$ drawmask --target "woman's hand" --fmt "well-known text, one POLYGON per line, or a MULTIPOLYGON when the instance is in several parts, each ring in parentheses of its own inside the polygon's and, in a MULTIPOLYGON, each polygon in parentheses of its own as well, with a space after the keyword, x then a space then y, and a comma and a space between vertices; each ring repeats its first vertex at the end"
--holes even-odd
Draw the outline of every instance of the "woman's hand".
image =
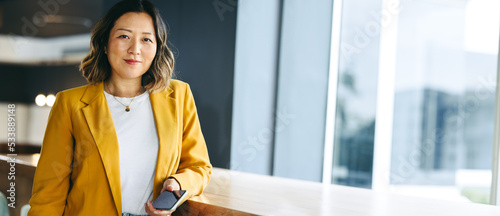
MULTIPOLYGON (((149 199, 146 204, 145 202, 145 210, 149 216, 164 216, 171 215, 175 210, 176 209, 170 210, 172 211, 162 210, 158 210, 154 208, 152 203, 149 199)), ((160 193, 166 190, 170 191, 179 190, 180 190, 180 184, 173 178, 169 178, 164 182, 163 187, 160 193)))
POLYGON ((153 216, 167 216, 172 214, 175 210, 176 209, 174 209, 170 211, 164 210, 158 210, 154 208, 152 203, 149 199, 145 205, 145 210, 148 215, 153 216))
POLYGON ((166 190, 171 191, 176 190, 180 190, 180 185, 177 181, 177 180, 173 178, 169 178, 164 182, 163 187, 160 193, 166 190))

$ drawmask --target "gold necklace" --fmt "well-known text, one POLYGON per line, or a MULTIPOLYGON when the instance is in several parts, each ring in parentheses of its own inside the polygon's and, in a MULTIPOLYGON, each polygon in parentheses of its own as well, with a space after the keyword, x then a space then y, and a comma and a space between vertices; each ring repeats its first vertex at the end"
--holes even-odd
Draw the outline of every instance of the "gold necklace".
POLYGON ((130 106, 133 101, 139 93, 141 89, 140 87, 138 91, 136 94, 132 99, 128 105, 126 105, 121 102, 112 94, 111 93, 110 89, 109 91, 109 86, 106 85, 107 88, 110 93, 117 102, 124 106, 125 106, 125 111, 128 112, 130 111, 130 106))

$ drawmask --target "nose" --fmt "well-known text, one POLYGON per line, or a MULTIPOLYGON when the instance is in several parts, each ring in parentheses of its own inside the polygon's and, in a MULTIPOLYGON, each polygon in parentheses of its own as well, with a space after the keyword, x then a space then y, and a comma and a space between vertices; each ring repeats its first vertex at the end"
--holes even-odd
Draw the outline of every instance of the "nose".
POLYGON ((129 53, 135 55, 140 55, 141 51, 141 47, 140 47, 141 45, 139 41, 135 40, 134 39, 130 46, 128 50, 129 53))

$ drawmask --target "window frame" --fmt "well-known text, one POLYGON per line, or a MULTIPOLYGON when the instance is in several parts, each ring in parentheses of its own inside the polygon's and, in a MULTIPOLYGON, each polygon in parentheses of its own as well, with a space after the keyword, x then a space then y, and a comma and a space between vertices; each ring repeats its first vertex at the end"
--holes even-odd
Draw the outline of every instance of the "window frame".
MULTIPOLYGON (((494 137, 493 141, 492 162, 492 178, 490 192, 490 204, 493 205, 500 206, 500 184, 499 180, 500 166, 500 133, 497 132, 500 131, 500 84, 499 86, 500 80, 500 44, 499 46, 499 53, 497 57, 497 79, 495 103, 494 126, 494 137)), ((500 42, 500 35, 499 40, 500 42)))

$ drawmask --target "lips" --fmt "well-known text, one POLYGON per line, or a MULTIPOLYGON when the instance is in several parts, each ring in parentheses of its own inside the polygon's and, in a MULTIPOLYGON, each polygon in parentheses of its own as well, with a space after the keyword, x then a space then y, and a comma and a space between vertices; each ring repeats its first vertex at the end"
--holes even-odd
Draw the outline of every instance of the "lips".
POLYGON ((137 60, 131 59, 125 59, 125 62, 132 65, 140 64, 142 62, 137 60))

